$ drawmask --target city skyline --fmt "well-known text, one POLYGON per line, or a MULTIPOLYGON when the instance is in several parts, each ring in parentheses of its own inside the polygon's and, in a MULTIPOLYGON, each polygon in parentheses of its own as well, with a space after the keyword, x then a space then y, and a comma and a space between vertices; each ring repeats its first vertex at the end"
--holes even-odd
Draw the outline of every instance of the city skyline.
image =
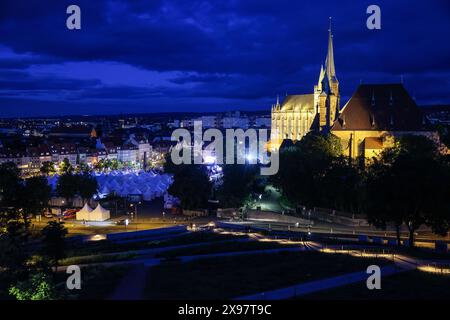
POLYGON ((333 17, 333 31, 335 38, 336 69, 340 77, 343 106, 361 83, 403 83, 419 105, 446 104, 450 101, 448 97, 450 66, 448 59, 450 46, 444 39, 449 26, 449 4, 444 1, 429 3, 424 1, 398 2, 379 1, 382 17, 382 30, 367 30, 366 25, 368 3, 363 2, 350 5, 325 1, 320 7, 309 1, 298 3, 262 1, 216 3, 212 1, 192 2, 164 1, 114 2, 105 0, 94 3, 78 1, 81 11, 81 30, 68 30, 65 25, 67 17, 66 9, 71 3, 64 1, 49 6, 37 1, 3 4, 0 20, 0 102, 2 106, 1 117, 52 116, 83 114, 102 114, 176 112, 218 112, 230 110, 269 110, 278 95, 309 93, 325 58, 329 15, 333 17))
POLYGON ((330 309, 334 318, 340 306, 346 314, 364 315, 352 306, 365 306, 365 302, 409 301, 411 306, 398 308, 404 317, 421 302, 450 300, 450 42, 446 41, 450 27, 450 4, 449 0, 345 1, 279 0, 121 0, 73 1, 3 0, 0 5, 0 303, 22 310, 36 306, 25 301, 146 301, 146 310, 169 317, 214 319, 226 316, 290 318, 311 306, 315 313, 330 309))

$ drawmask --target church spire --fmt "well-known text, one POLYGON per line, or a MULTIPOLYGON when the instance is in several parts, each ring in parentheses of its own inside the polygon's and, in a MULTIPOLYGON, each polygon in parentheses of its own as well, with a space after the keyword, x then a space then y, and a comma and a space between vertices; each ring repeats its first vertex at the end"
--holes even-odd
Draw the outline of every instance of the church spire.
POLYGON ((335 79, 336 77, 335 67, 334 60, 333 39, 331 24, 332 18, 330 17, 329 33, 328 46, 328 51, 326 61, 326 72, 330 80, 331 79, 335 79))

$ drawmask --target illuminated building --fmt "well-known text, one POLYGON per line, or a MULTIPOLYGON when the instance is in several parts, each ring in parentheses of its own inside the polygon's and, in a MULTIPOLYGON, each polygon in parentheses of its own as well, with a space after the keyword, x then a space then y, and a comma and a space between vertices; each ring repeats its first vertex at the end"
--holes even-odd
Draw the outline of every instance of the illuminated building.
POLYGON ((324 132, 328 132, 338 115, 340 102, 339 83, 336 74, 334 59, 333 41, 333 37, 330 26, 328 41, 328 51, 325 66, 321 67, 318 83, 314 87, 314 91, 312 94, 294 95, 287 95, 281 104, 278 98, 276 103, 272 108, 272 127, 270 149, 278 149, 284 139, 289 139, 295 141, 301 140, 307 133, 313 130, 324 132))
POLYGON ((343 154, 353 158, 360 157, 371 158, 377 155, 385 148, 393 145, 395 138, 406 134, 424 135, 438 142, 439 140, 436 132, 430 130, 425 117, 415 102, 410 96, 402 84, 369 84, 360 86, 342 109, 338 118, 335 122, 331 129, 331 133, 340 138, 343 150, 343 154))

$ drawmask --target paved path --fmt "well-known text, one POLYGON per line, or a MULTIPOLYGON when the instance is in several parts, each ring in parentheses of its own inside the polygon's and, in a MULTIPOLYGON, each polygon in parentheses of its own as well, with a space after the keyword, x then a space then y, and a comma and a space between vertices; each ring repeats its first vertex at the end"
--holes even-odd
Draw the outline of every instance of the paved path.
POLYGON ((122 279, 117 287, 108 300, 140 300, 143 298, 145 287, 147 282, 149 267, 139 264, 130 270, 122 279))
MULTIPOLYGON (((238 297, 234 300, 273 300, 288 299, 306 295, 312 293, 330 289, 355 283, 365 281, 367 280, 368 274, 364 271, 357 272, 315 281, 305 283, 301 283, 296 285, 270 291, 262 292, 256 294, 238 297)), ((381 267, 381 273, 382 277, 402 272, 408 271, 410 269, 400 269, 392 266, 381 267)))
MULTIPOLYGON (((109 266, 121 264, 133 264, 135 265, 122 280, 110 298, 116 300, 135 300, 142 299, 146 281, 148 277, 149 268, 160 264, 164 259, 153 258, 154 255, 164 251, 208 245, 216 243, 248 241, 252 241, 252 239, 237 239, 233 240, 218 241, 205 243, 197 243, 167 247, 138 250, 135 252, 143 256, 142 258, 122 261, 99 263, 88 265, 102 265, 109 266), (143 257, 147 255, 152 256, 148 258, 143 257)), ((264 292, 237 298, 242 300, 281 299, 286 299, 350 284, 366 280, 368 275, 365 271, 361 271, 344 275, 319 280, 306 283, 302 283, 292 286, 271 291, 264 292)), ((225 252, 177 257, 179 261, 184 263, 200 259, 204 259, 231 256, 247 255, 270 254, 282 252, 320 251, 324 247, 319 243, 309 241, 300 246, 284 248, 225 252)), ((386 276, 415 269, 423 262, 418 259, 412 258, 401 255, 395 255, 395 265, 386 266, 381 268, 382 276, 386 276)), ((357 245, 350 248, 344 248, 341 253, 346 253, 351 252, 357 254, 365 247, 357 245)), ((340 252, 339 247, 333 249, 340 252)), ((257 239, 265 239, 262 236, 257 239)), ((61 271, 66 269, 61 267, 61 271)), ((273 239, 266 238, 268 241, 273 239)))
MULTIPOLYGON (((270 300, 289 299, 321 291, 339 287, 367 280, 368 275, 366 271, 362 271, 343 275, 295 285, 274 290, 262 292, 236 298, 236 300, 270 300)), ((414 270, 421 264, 423 263, 421 260, 401 255, 395 255, 394 265, 386 266, 381 268, 381 276, 384 277, 403 272, 414 270)), ((317 251, 323 248, 319 243, 309 242, 305 244, 307 248, 317 251)), ((342 253, 352 252, 356 254, 361 252, 357 250, 342 249, 342 253)), ((339 253, 338 245, 335 249, 339 253)), ((361 245, 358 249, 365 249, 361 245)))
POLYGON ((129 238, 123 239, 111 240, 111 242, 118 244, 126 244, 139 242, 150 241, 154 241, 167 240, 187 235, 187 234, 192 233, 189 231, 184 231, 186 232, 181 232, 177 233, 162 235, 156 235, 143 237, 129 238))

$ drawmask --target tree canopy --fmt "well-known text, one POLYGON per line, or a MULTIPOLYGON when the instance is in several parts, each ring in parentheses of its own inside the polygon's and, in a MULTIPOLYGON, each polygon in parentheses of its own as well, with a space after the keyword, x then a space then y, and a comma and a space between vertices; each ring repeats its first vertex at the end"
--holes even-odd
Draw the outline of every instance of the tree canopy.
POLYGON ((50 260, 56 268, 60 259, 64 258, 65 254, 65 237, 68 231, 64 226, 64 222, 49 221, 46 227, 41 231, 42 239, 44 246, 43 251, 44 255, 48 256, 50 260))
POLYGON ((289 201, 297 205, 316 206, 332 206, 338 209, 358 210, 359 204, 355 203, 354 199, 359 199, 359 196, 355 198, 355 189, 360 183, 360 176, 358 170, 346 159, 341 156, 341 145, 339 139, 335 136, 330 134, 326 135, 315 133, 309 133, 300 141, 291 146, 280 149, 280 168, 278 173, 272 177, 272 183, 282 191, 289 201), (340 189, 336 190, 338 184, 340 189))
POLYGON ((217 189, 218 198, 222 207, 240 207, 244 201, 256 188, 257 179, 259 174, 259 167, 256 165, 244 164, 246 165, 230 165, 232 164, 222 166, 223 170, 222 184, 217 189))
POLYGON ((368 175, 367 184, 369 205, 367 211, 372 222, 379 226, 384 226, 388 223, 392 223, 398 227, 403 224, 407 225, 410 235, 410 244, 413 245, 414 239, 414 232, 423 224, 430 226, 435 233, 444 235, 449 231, 450 217, 450 167, 446 159, 441 156, 434 142, 423 136, 403 136, 393 147, 383 151, 379 159, 375 159, 373 163, 368 169, 368 175))
POLYGON ((164 167, 165 172, 170 173, 174 175, 174 181, 168 190, 170 194, 180 199, 180 204, 183 209, 191 210, 192 209, 201 209, 206 207, 212 190, 212 184, 209 178, 206 166, 202 165, 186 164, 174 165, 169 156, 166 160, 164 167))

